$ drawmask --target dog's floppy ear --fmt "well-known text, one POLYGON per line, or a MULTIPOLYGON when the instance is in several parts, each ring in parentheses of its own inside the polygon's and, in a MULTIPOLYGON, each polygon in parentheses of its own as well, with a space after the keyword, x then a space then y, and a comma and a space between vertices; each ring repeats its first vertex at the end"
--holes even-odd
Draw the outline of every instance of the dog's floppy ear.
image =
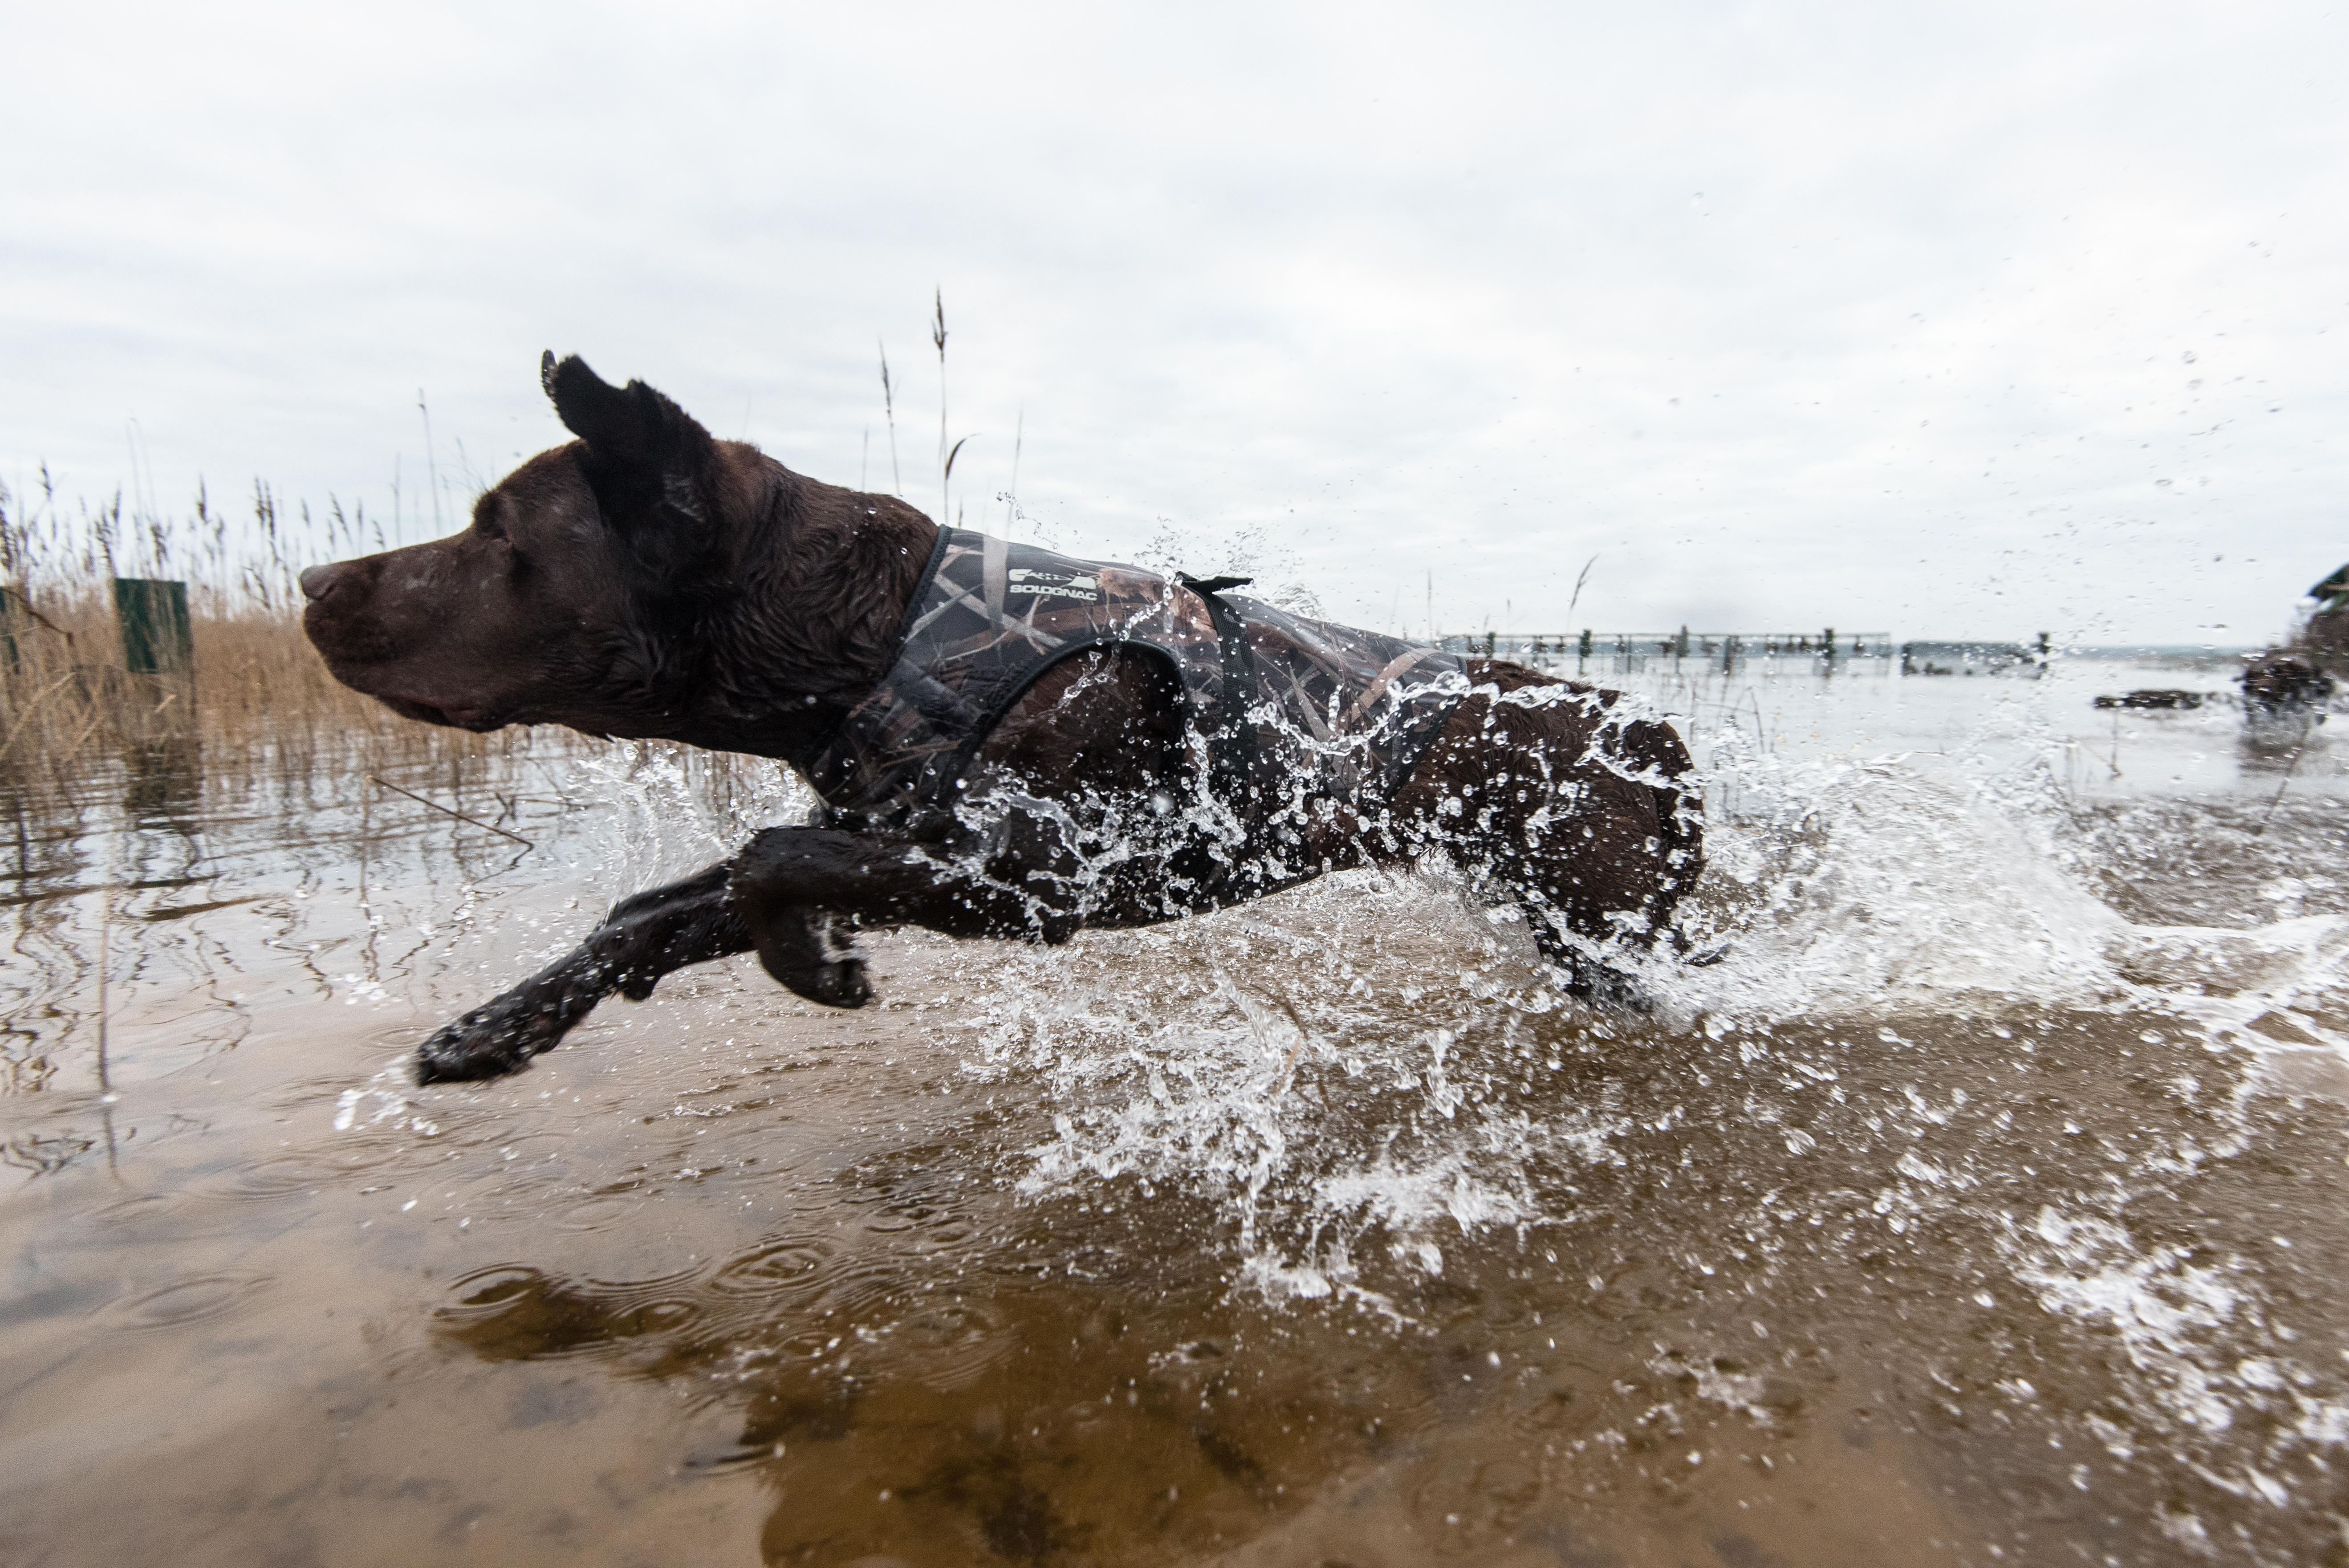
POLYGON ((549 351, 542 356, 540 379, 561 420, 586 447, 585 468, 607 521, 626 538, 648 575, 643 585, 657 591, 681 586, 696 561, 715 545, 707 511, 707 479, 715 466, 715 443, 708 431, 666 396, 637 379, 615 388, 575 355, 558 359, 549 351))
POLYGON ((550 351, 542 354, 541 382, 564 426, 586 443, 598 467, 624 470, 697 469, 709 459, 713 444, 709 434, 669 398, 641 381, 632 380, 623 388, 606 384, 579 356, 568 356, 558 361, 550 351))

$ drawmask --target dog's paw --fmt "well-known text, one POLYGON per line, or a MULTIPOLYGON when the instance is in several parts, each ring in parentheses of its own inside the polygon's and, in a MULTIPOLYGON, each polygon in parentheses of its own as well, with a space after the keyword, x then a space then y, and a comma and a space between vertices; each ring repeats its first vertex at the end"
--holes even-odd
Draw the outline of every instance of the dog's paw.
POLYGON ((1567 993, 1594 1008, 1640 1015, 1652 1015, 1658 1006, 1653 997, 1630 976, 1618 970, 1583 958, 1568 968, 1567 993))
POLYGON ((874 994, 866 974, 864 959, 852 956, 833 960, 816 965, 802 977, 802 982, 789 987, 807 998, 830 1006, 851 1009, 864 1006, 874 994))
POLYGON ((795 995, 827 1006, 855 1009, 867 1004, 874 995, 864 956, 847 944, 827 940, 806 943, 769 940, 762 941, 756 949, 761 965, 772 978, 795 995))
POLYGON ((418 1049, 415 1076, 419 1084, 484 1080, 520 1071, 535 1056, 554 1047, 562 1032, 551 1012, 533 1009, 511 998, 503 997, 470 1012, 432 1034, 418 1049))

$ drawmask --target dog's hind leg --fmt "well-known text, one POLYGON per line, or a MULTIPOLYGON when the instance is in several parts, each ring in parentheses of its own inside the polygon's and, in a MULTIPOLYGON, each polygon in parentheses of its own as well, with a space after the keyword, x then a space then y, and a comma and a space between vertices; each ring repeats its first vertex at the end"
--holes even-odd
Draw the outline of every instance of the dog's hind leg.
POLYGON ((649 996, 660 977, 676 969, 748 950, 754 944, 750 931, 733 908, 728 891, 728 863, 719 863, 688 880, 624 899, 579 948, 525 982, 432 1034, 419 1050, 416 1073, 419 1083, 488 1078, 512 1072, 558 1043, 564 1033, 605 996, 616 990, 636 1001, 649 996))
POLYGON ((1528 901, 1521 903, 1544 962, 1563 974, 1567 994, 1594 1007, 1645 1014, 1654 1011, 1655 1002, 1630 975, 1582 945, 1566 939, 1550 923, 1548 912, 1528 901))

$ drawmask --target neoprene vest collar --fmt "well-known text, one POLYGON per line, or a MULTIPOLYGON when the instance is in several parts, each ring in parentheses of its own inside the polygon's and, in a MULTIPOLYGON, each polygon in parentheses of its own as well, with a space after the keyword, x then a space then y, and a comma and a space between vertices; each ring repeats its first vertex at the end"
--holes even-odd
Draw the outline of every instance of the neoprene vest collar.
POLYGON ((1366 816, 1380 811, 1449 717, 1469 684, 1459 658, 1396 638, 1292 616, 1268 604, 1224 592, 1235 578, 1186 585, 1132 566, 1084 562, 966 530, 944 529, 916 589, 894 662, 882 682, 854 709, 806 770, 812 785, 833 811, 885 820, 952 807, 967 769, 998 722, 1030 684, 1059 660, 1102 645, 1142 647, 1162 658, 1180 683, 1192 721, 1193 760, 1252 836, 1319 800, 1337 799, 1366 816))

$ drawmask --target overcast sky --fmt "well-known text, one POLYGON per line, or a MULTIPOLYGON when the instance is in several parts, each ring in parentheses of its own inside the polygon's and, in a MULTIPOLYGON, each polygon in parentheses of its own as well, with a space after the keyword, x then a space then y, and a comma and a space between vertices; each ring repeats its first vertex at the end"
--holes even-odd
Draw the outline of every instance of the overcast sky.
POLYGON ((45 459, 68 496, 131 487, 133 422, 158 501, 274 484, 391 513, 396 465, 408 537, 431 531, 419 388, 429 397, 444 518, 521 456, 563 438, 534 379, 543 346, 658 385, 710 425, 824 480, 892 487, 876 347, 897 377, 896 459, 909 500, 937 511, 938 365, 926 330, 934 287, 946 298, 955 509, 999 531, 1019 436, 1019 529, 1081 552, 1133 557, 1171 529, 1209 569, 1247 541, 1340 618, 1413 630, 1440 627, 1883 628, 1899 634, 2251 642, 2281 630, 2300 591, 2349 555, 2349 24, 2312 5, 1958 5, 502 6, 12 5, 0 25, 10 84, 0 102, 0 477, 22 497, 45 459))

